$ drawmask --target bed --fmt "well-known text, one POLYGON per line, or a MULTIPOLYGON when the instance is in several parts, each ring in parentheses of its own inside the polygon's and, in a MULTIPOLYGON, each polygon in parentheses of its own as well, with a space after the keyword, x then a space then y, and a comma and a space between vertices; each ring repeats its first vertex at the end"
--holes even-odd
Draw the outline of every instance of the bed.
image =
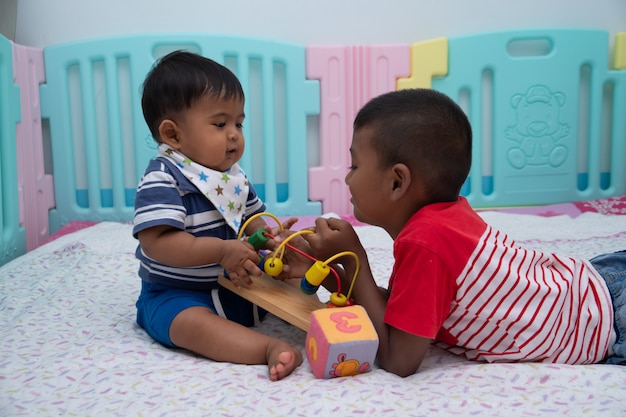
MULTIPOLYGON (((351 118, 368 97, 397 88, 433 87, 459 99, 475 129, 474 166, 463 192, 484 219, 527 246, 582 257, 626 248, 626 177, 623 161, 626 150, 626 38, 620 33, 613 44, 613 69, 606 69, 610 42, 605 31, 550 29, 482 34, 422 41, 409 45, 336 46, 291 44, 275 41, 202 34, 141 35, 60 45, 40 50, 0 40, 0 96, 3 110, 0 115, 0 187, 2 199, 2 251, 0 265, 0 416, 194 415, 229 416, 387 415, 392 416, 543 415, 626 416, 626 368, 611 365, 489 364, 466 361, 433 345, 417 374, 402 379, 375 366, 371 372, 351 377, 317 380, 306 361, 286 380, 269 382, 266 367, 219 363, 157 344, 136 324, 134 303, 140 287, 130 222, 134 184, 154 150, 138 107, 140 81, 156 57, 181 46, 223 61, 241 77, 247 97, 247 151, 242 162, 261 191, 271 214, 301 217, 295 229, 310 226, 317 216, 331 211, 352 223, 364 242, 377 282, 384 286, 392 268, 392 240, 379 228, 361 224, 351 214, 344 182, 351 118), (559 135, 524 135, 518 111, 522 103, 543 102, 557 103, 559 135), (507 57, 512 40, 530 41, 531 52, 507 57), (545 152, 547 137, 562 148, 545 152), (492 53, 466 54, 483 49, 492 53)), ((303 350, 306 333, 271 314, 256 329, 289 342, 303 350)))

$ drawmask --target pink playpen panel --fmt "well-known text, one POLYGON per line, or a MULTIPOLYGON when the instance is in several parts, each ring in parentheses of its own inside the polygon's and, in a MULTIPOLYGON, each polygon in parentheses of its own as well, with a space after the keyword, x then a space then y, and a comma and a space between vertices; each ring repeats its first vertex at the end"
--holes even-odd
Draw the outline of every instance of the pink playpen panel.
POLYGON ((314 201, 322 201, 323 212, 334 212, 340 214, 352 213, 348 189, 344 181, 350 162, 349 148, 351 141, 353 120, 360 107, 372 98, 383 93, 396 90, 396 79, 410 75, 410 50, 408 45, 348 46, 307 46, 307 78, 320 80, 321 98, 319 133, 320 165, 309 169, 309 200, 314 201))
POLYGON ((44 242, 49 237, 48 222, 48 211, 55 206, 52 176, 45 173, 39 93, 39 85, 45 81, 43 56, 42 49, 13 44, 13 65, 14 81, 20 88, 21 121, 16 125, 16 146, 20 205, 19 203, 20 224, 24 226, 26 231, 26 249, 30 251, 44 242))

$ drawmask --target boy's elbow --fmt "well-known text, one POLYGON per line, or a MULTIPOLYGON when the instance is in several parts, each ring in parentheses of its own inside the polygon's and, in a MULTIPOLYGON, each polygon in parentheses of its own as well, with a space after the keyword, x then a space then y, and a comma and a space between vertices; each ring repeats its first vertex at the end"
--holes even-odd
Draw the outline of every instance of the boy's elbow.
POLYGON ((394 374, 403 378, 410 376, 418 372, 421 361, 417 364, 397 363, 393 363, 393 361, 387 361, 387 363, 379 361, 379 366, 386 371, 394 374))
POLYGON ((387 371, 395 374, 401 377, 406 377, 417 373, 432 341, 431 339, 411 334, 390 326, 389 327, 389 337, 382 339, 389 341, 380 345, 377 357, 379 366, 387 371))
POLYGON ((399 370, 395 371, 391 370, 388 372, 391 372, 395 374, 400 377, 404 378, 415 374, 416 372, 417 374, 417 370, 399 370))

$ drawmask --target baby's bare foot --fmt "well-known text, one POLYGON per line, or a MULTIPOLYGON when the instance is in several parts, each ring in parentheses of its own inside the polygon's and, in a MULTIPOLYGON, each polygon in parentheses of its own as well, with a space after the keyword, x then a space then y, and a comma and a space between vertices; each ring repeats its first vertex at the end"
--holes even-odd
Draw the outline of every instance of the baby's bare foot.
POLYGON ((277 381, 287 376, 297 367, 303 362, 301 351, 286 343, 278 340, 268 345, 267 355, 270 381, 277 381))

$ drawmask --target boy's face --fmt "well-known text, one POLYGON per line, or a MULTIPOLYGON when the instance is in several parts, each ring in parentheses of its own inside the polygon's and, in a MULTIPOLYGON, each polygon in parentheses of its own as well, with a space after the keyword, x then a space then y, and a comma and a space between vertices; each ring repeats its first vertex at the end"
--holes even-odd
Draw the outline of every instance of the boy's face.
POLYGON ((387 220, 392 215, 389 211, 386 186, 387 178, 387 171, 380 168, 379 159, 371 144, 373 132, 371 128, 366 127, 358 129, 354 133, 350 150, 352 162, 345 181, 349 188, 355 217, 360 221, 373 225, 384 226, 387 220))
POLYGON ((176 117, 177 133, 176 149, 195 162, 208 168, 219 171, 226 171, 241 158, 244 151, 244 139, 242 131, 242 125, 244 118, 244 101, 239 99, 232 99, 226 100, 205 95, 192 104, 191 108, 181 112, 180 116, 176 117))

